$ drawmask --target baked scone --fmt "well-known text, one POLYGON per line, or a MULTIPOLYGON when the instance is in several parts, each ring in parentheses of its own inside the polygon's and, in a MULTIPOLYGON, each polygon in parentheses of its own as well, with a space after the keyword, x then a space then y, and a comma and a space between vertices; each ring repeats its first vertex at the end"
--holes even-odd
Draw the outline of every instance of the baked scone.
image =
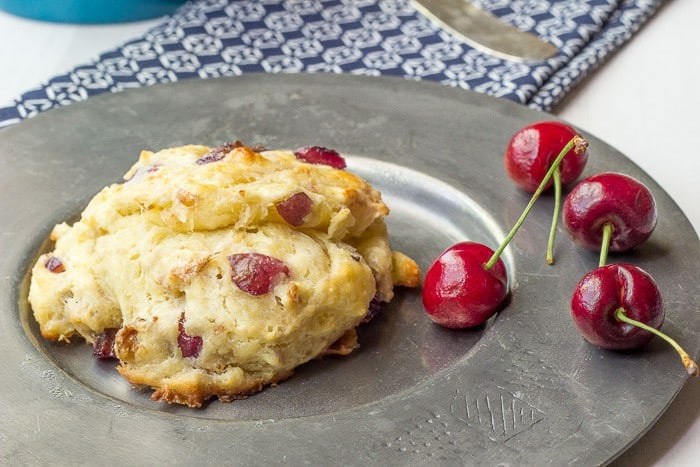
POLYGON ((362 179, 344 169, 344 160, 331 150, 331 162, 306 157, 323 148, 305 148, 300 152, 263 150, 235 143, 215 148, 193 145, 143 153, 122 182, 105 188, 92 199, 75 224, 58 224, 51 233, 56 248, 39 258, 32 271, 29 300, 44 338, 65 341, 77 334, 93 345, 97 356, 115 356, 119 361, 118 370, 131 384, 153 388, 152 399, 197 406, 213 397, 228 401, 249 395, 290 376, 296 366, 327 353, 347 354, 357 347, 355 329, 379 303, 392 300, 395 285, 417 287, 421 272, 413 260, 390 249, 384 217, 390 213, 379 192, 362 179))

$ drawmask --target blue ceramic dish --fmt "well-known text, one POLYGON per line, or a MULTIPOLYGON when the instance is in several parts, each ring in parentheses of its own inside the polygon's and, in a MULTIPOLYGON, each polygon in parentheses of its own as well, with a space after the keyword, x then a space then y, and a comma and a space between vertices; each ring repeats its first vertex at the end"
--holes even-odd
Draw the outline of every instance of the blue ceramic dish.
POLYGON ((82 23, 91 24, 125 22, 149 19, 172 13, 179 6, 184 3, 184 0, 0 0, 0 9, 15 15, 42 21, 69 23, 82 23))

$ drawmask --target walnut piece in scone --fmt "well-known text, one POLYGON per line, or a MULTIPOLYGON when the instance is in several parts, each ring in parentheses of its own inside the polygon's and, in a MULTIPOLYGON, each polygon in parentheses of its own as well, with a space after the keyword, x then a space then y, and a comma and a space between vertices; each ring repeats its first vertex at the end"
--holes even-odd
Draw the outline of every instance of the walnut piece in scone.
POLYGON ((228 401, 248 395, 291 376, 295 367, 324 354, 348 354, 358 346, 355 329, 380 302, 391 301, 395 286, 417 287, 421 273, 413 259, 390 249, 384 217, 390 213, 379 192, 364 180, 333 164, 343 159, 333 152, 330 164, 309 162, 304 153, 255 149, 236 143, 216 148, 188 146, 143 153, 122 182, 105 188, 91 200, 77 223, 56 225, 52 233, 55 249, 39 258, 32 271, 29 299, 44 338, 67 341, 77 334, 93 345, 97 356, 118 358, 118 370, 131 384, 153 388, 152 398, 197 407, 213 397, 228 401))

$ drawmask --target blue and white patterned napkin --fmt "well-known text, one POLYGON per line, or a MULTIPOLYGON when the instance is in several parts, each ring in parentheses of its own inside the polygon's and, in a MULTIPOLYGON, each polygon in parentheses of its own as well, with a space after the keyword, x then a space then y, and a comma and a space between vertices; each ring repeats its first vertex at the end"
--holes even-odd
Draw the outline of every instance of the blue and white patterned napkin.
POLYGON ((0 108, 0 127, 7 126, 49 109, 80 101, 97 94, 192 78, 209 78, 255 72, 323 72, 402 76, 407 78, 431 80, 512 100, 537 109, 549 110, 577 84, 631 37, 661 4, 663 0, 474 0, 475 4, 522 30, 534 33, 558 48, 559 54, 545 61, 527 62, 502 59, 473 48, 417 12, 409 0, 204 0, 189 2, 144 35, 102 54, 92 63, 78 66, 66 74, 54 77, 41 87, 24 93, 11 105, 0 108))

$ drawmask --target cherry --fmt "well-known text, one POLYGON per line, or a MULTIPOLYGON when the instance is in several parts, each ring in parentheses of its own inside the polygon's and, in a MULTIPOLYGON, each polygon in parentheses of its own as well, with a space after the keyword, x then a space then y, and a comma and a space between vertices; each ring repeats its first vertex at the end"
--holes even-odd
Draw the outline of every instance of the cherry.
POLYGON ((697 376, 699 371, 698 366, 680 346, 675 340, 658 330, 664 321, 665 314, 662 296, 654 279, 641 268, 628 264, 611 264, 598 267, 584 276, 577 285, 572 296, 571 311, 574 322, 583 338, 592 344, 605 349, 616 350, 625 350, 643 347, 656 335, 668 342, 680 355, 684 365, 690 374, 697 376))
POLYGON ((234 141, 236 142, 229 143, 213 148, 206 154, 199 159, 194 162, 198 165, 202 165, 220 161, 229 153, 233 150, 237 148, 244 147, 243 143, 239 141, 234 141))
POLYGON ((495 252, 483 244, 471 242, 461 242, 445 250, 428 269, 424 281, 422 298, 423 304, 430 318, 436 323, 449 328, 466 328, 482 324, 497 311, 507 294, 507 275, 505 267, 500 258, 493 268, 487 269, 483 266, 495 252))
POLYGON ((194 336, 188 335, 184 327, 186 319, 183 311, 178 321, 178 332, 177 341, 183 357, 188 358, 192 357, 194 358, 198 357, 203 345, 203 338, 200 336, 194 336))
POLYGON ((368 313, 362 321, 363 324, 369 323, 371 321, 381 312, 387 302, 385 302, 377 295, 374 296, 370 302, 368 308, 368 313))
MULTIPOLYGON (((564 200, 562 222, 565 229, 575 242, 589 249, 600 250, 605 256, 608 251, 620 252, 630 250, 649 238, 657 224, 657 211, 654 197, 645 185, 630 176, 618 173, 602 173, 587 178, 574 187, 564 200)), ((601 265, 605 263, 604 256, 601 260, 601 265)))
POLYGON ((296 149, 294 152, 296 158, 305 162, 315 164, 321 164, 330 166, 337 169, 344 169, 346 166, 346 160, 335 150, 320 146, 307 146, 296 149))
MULTIPOLYGON (((554 121, 542 121, 525 126, 513 135, 506 148, 504 159, 505 168, 508 175, 519 187, 528 192, 534 192, 541 183, 556 158, 560 148, 578 134, 575 129, 563 123, 554 121)), ((547 249, 546 260, 548 264, 554 264, 553 252, 560 209, 562 184, 566 185, 575 181, 583 173, 588 157, 587 147, 572 147, 560 162, 551 179, 545 186, 545 190, 554 185, 554 207, 547 249)))
POLYGON ((45 265, 46 269, 53 273, 59 274, 65 271, 65 266, 63 262, 57 257, 51 256, 46 260, 45 265))
POLYGON ((520 217, 502 243, 495 251, 484 245, 472 242, 464 242, 454 245, 443 252, 431 265, 426 272, 422 290, 422 301, 426 312, 433 321, 443 326, 453 328, 463 328, 476 326, 482 324, 497 312, 502 305, 508 292, 507 285, 507 273, 500 256, 517 232, 561 162, 570 150, 585 150, 588 143, 576 134, 560 151, 540 183, 520 217))
POLYGON ((664 321, 664 310, 662 296, 652 277, 640 268, 629 264, 612 264, 596 268, 584 276, 576 287, 571 301, 572 316, 576 325, 584 338, 589 342, 602 348, 620 350, 640 347, 647 344, 653 337, 651 333, 621 321, 615 317, 616 310, 622 308, 629 317, 658 329, 664 321))
POLYGON ((307 216, 311 213, 313 206, 313 201, 305 192, 299 192, 275 204, 276 209, 282 218, 288 223, 293 226, 302 226, 307 216))
MULTIPOLYGON (((536 190, 563 146, 578 134, 576 130, 564 123, 553 121, 542 121, 525 126, 513 135, 507 146, 504 159, 506 172, 513 181, 524 190, 532 193, 536 190)), ((588 158, 587 151, 573 149, 568 152, 559 165, 559 175, 561 183, 565 185, 574 182, 582 173, 588 158)), ((551 187, 555 179, 545 185, 545 190, 551 187)))
POLYGON ((279 282, 290 275, 290 271, 287 265, 279 259, 258 253, 240 253, 227 256, 231 269, 231 280, 239 289, 249 294, 257 296, 269 293, 274 287, 279 282))
POLYGON ((96 335, 93 345, 93 356, 99 359, 110 359, 117 358, 114 349, 114 344, 117 332, 119 331, 119 328, 106 328, 100 333, 96 335))

